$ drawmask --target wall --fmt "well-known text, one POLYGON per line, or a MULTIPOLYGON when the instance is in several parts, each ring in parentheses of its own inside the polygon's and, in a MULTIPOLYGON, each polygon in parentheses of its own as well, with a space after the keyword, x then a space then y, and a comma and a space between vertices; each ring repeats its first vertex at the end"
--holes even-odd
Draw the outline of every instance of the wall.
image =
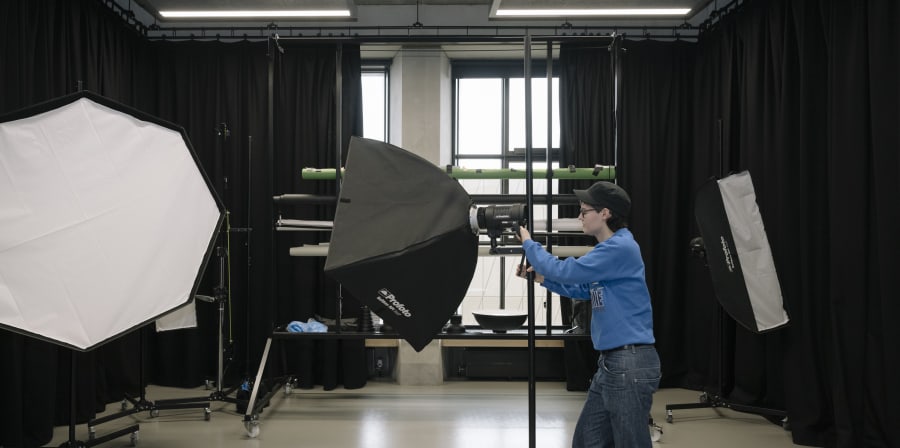
POLYGON ((414 153, 440 166, 448 164, 450 160, 451 144, 450 100, 451 96, 450 67, 449 60, 439 46, 417 46, 402 48, 393 59, 390 76, 390 142, 414 153))

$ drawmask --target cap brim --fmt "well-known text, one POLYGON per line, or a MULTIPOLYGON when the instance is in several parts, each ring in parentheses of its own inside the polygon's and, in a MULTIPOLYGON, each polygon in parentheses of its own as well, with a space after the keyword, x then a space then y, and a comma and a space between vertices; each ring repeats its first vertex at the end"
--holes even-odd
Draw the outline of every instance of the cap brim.
POLYGON ((599 205, 590 195, 587 190, 582 190, 574 189, 573 192, 579 201, 588 204, 595 205, 599 205))

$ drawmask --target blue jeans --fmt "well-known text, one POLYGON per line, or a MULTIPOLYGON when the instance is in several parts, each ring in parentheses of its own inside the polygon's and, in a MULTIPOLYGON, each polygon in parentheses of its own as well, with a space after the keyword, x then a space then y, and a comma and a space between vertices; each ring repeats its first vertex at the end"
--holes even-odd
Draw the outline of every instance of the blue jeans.
POLYGON ((592 380, 585 403, 575 429, 572 448, 600 447, 607 448, 615 447, 626 448, 652 447, 649 422, 653 393, 657 390, 661 374, 659 357, 654 347, 648 345, 601 354, 598 363, 598 368, 592 380))

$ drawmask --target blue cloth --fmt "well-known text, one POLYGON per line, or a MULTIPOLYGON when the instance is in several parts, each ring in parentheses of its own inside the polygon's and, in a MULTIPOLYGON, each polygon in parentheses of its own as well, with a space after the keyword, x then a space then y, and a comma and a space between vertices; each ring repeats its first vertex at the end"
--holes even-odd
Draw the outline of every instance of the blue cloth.
POLYGON ((321 333, 327 332, 327 326, 310 317, 306 323, 298 321, 293 321, 288 324, 286 328, 289 332, 321 333))
POLYGON ((645 279, 645 270, 639 247, 628 228, 621 228, 608 239, 596 245, 590 252, 578 258, 572 257, 562 260, 545 251, 540 244, 528 239, 523 245, 527 258, 536 272, 544 276, 542 286, 560 295, 580 300, 591 300, 592 306, 591 336, 594 349, 605 350, 629 344, 653 344, 655 340, 652 325, 652 310, 649 293, 645 279))

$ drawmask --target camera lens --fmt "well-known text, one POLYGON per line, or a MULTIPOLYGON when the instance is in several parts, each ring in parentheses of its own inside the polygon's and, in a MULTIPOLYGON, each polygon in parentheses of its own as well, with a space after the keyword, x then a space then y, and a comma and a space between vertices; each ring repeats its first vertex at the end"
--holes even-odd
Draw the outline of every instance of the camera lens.
POLYGON ((513 204, 511 205, 495 205, 479 208, 477 212, 477 221, 479 228, 486 230, 489 236, 497 237, 505 230, 511 229, 517 226, 521 226, 525 225, 527 218, 527 206, 523 204, 513 204))

